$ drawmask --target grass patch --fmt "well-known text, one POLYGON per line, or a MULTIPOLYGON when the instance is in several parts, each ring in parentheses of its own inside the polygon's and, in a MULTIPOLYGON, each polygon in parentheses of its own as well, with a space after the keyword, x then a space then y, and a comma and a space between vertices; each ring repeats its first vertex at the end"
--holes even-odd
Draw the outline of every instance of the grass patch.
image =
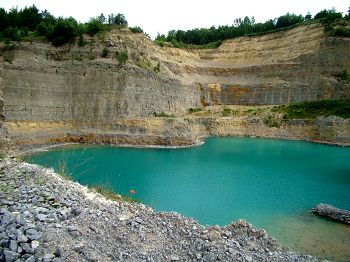
POLYGON ((199 112, 203 111, 202 110, 202 108, 190 108, 189 110, 188 108, 188 113, 191 114, 199 112))
POLYGON ((171 117, 174 117, 174 115, 170 115, 163 112, 159 113, 154 112, 153 115, 155 117, 169 117, 167 118, 171 117))
POLYGON ((99 183, 90 187, 91 188, 95 190, 98 193, 102 195, 108 199, 115 201, 124 201, 134 203, 139 203, 140 201, 133 198, 129 196, 125 195, 120 195, 114 192, 110 187, 99 183))
POLYGON ((277 106, 272 109, 273 113, 274 112, 284 113, 284 119, 314 119, 319 116, 325 116, 325 117, 333 115, 344 118, 350 118, 350 99, 346 99, 344 100, 325 100, 309 102, 293 103, 295 104, 277 106))
POLYGON ((340 80, 348 82, 350 81, 350 75, 346 69, 343 69, 340 73, 335 76, 338 77, 340 80))
POLYGON ((244 114, 247 114, 255 116, 259 115, 265 110, 261 108, 251 108, 246 110, 245 109, 244 114))
POLYGON ((280 118, 278 118, 278 116, 270 114, 268 114, 263 120, 264 124, 268 127, 275 127, 279 128, 282 124, 282 122, 280 118))
POLYGON ((223 108, 223 109, 221 113, 222 118, 223 117, 227 117, 233 115, 233 111, 229 108, 223 108))

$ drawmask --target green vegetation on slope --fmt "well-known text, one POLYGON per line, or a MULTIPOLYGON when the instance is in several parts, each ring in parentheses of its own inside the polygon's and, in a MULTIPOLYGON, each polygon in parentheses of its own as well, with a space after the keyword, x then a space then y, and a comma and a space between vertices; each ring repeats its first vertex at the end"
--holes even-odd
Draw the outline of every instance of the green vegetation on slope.
MULTIPOLYGON (((0 41, 18 41, 26 39, 31 40, 41 40, 45 39, 52 42, 56 46, 75 42, 77 37, 79 46, 83 45, 83 40, 82 35, 85 34, 92 36, 104 30, 111 28, 111 25, 117 25, 123 27, 127 27, 128 23, 124 15, 119 13, 118 15, 110 14, 107 19, 103 14, 92 19, 87 23, 78 23, 73 17, 65 18, 60 17, 56 18, 47 11, 48 10, 40 11, 34 4, 33 6, 18 10, 17 8, 12 8, 7 12, 4 8, 0 8, 0 41)), ((144 31, 139 27, 134 27, 129 29, 135 33, 141 33, 144 31)))
POLYGON ((276 106, 272 110, 273 112, 284 113, 284 119, 314 119, 319 116, 329 116, 333 115, 338 116, 344 118, 350 118, 350 98, 345 100, 325 100, 309 102, 304 102, 287 105, 276 106))
POLYGON ((186 48, 193 48, 193 45, 199 45, 200 48, 214 48, 219 47, 223 40, 244 36, 251 36, 265 34, 287 29, 294 27, 303 23, 309 23, 320 22, 324 24, 327 32, 331 35, 338 36, 350 36, 350 32, 347 26, 349 19, 349 14, 343 17, 342 13, 331 10, 323 10, 315 15, 314 19, 312 19, 312 15, 309 13, 305 16, 288 13, 277 18, 269 20, 263 23, 256 23, 254 17, 250 18, 246 16, 244 19, 239 18, 234 20, 234 24, 230 26, 229 25, 209 28, 194 29, 186 31, 180 30, 170 30, 167 35, 158 35, 156 39, 156 43, 163 46, 165 42, 171 43, 173 47, 186 48))

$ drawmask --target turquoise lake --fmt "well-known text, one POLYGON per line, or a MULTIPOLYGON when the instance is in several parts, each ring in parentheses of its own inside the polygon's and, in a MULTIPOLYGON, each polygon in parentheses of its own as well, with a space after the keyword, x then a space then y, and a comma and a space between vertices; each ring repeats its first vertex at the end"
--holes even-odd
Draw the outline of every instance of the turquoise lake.
POLYGON ((350 148, 337 147, 304 142, 251 138, 208 138, 203 146, 173 149, 157 148, 134 148, 107 146, 96 146, 74 145, 54 148, 27 156, 27 161, 59 170, 59 166, 64 162, 73 179, 85 185, 103 183, 119 193, 127 195, 131 189, 135 190, 135 198, 159 211, 175 211, 198 220, 201 224, 214 225, 224 225, 243 218, 257 227, 266 229, 269 234, 291 249, 324 258, 340 261, 350 261, 350 226, 339 224, 311 214, 309 210, 318 203, 328 203, 340 208, 350 209, 350 148))

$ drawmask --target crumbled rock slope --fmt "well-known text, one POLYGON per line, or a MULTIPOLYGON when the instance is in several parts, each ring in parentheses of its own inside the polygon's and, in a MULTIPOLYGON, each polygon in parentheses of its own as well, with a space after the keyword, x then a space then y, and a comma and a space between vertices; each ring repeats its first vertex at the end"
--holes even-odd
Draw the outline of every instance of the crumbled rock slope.
POLYGON ((224 227, 213 226, 209 227, 201 226, 195 221, 175 213, 156 212, 141 204, 111 201, 76 183, 62 179, 51 170, 6 158, 0 161, 0 261, 318 261, 314 258, 299 254, 282 247, 263 230, 257 229, 243 220, 238 221, 224 227))

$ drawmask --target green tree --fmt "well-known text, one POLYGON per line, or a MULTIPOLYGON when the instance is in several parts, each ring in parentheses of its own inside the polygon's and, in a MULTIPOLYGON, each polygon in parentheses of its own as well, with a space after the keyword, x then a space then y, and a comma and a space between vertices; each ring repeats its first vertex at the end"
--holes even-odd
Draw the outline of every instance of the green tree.
POLYGON ((102 24, 106 22, 106 19, 103 13, 101 13, 100 16, 97 17, 97 21, 98 19, 102 24))
POLYGON ((311 20, 312 18, 312 14, 311 16, 310 12, 308 12, 304 19, 305 19, 305 21, 311 20))
POLYGON ((86 25, 86 33, 92 36, 99 32, 103 30, 103 26, 102 22, 98 19, 94 18, 95 19, 91 19, 86 25))
POLYGON ((128 24, 128 23, 124 15, 120 13, 119 13, 114 17, 113 24, 127 26, 128 24))
POLYGON ((52 41, 53 45, 57 46, 72 42, 77 35, 77 27, 78 25, 75 19, 71 18, 65 19, 60 18, 56 24, 55 25, 52 32, 48 35, 48 40, 52 41))
POLYGON ((41 36, 47 36, 49 32, 49 30, 45 23, 43 22, 41 22, 38 26, 36 30, 38 35, 41 36))

